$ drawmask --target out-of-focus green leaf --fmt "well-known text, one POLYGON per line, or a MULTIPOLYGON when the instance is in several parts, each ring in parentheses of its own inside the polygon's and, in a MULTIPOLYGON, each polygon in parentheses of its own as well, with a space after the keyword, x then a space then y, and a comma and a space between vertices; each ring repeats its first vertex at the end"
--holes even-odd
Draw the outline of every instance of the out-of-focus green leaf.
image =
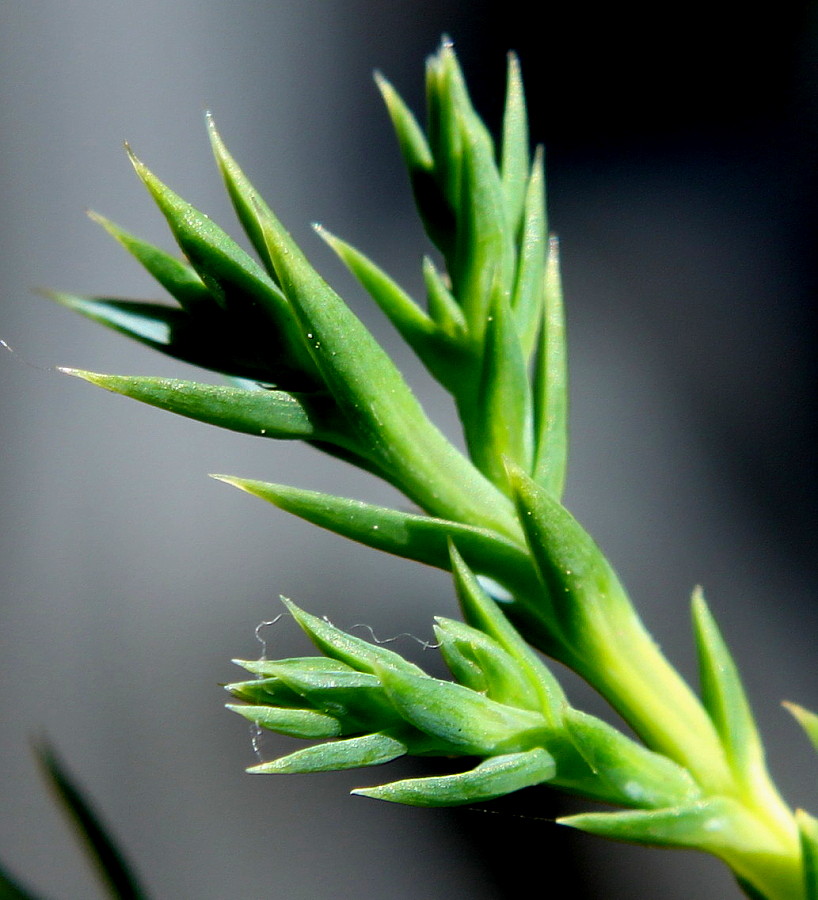
POLYGON ((818 900, 818 820, 805 811, 800 809, 794 813, 799 830, 802 855, 802 865, 804 878, 805 900, 818 900))
POLYGON ((537 748, 526 752, 493 756, 479 764, 475 769, 453 775, 408 779, 377 787, 356 789, 352 793, 377 799, 417 806, 439 807, 486 801, 528 787, 548 781, 554 775, 555 767, 553 760, 545 750, 537 748))
POLYGON ((674 806, 687 803, 700 797, 701 792, 687 771, 664 756, 651 752, 606 723, 572 708, 566 708, 563 721, 574 744, 601 781, 610 788, 609 802, 640 808, 654 808, 674 806))
POLYGON ((331 741, 299 750, 279 759, 251 767, 247 771, 254 774, 297 774, 339 770, 384 764, 406 754, 408 748, 404 743, 387 733, 377 733, 341 740, 331 741))
POLYGON ((488 575, 513 591, 536 591, 536 582, 525 554, 518 545, 491 531, 436 518, 403 512, 358 501, 282 485, 220 475, 215 477, 271 503, 314 524, 374 548, 443 569, 450 569, 448 541, 454 539, 467 561, 482 574, 488 575))
POLYGON ((783 705, 794 717, 801 726, 815 749, 818 751, 818 715, 802 706, 789 702, 784 702, 783 705))
POLYGON ((557 499, 561 498, 565 483, 567 464, 568 432, 567 356, 557 240, 550 238, 544 284, 544 310, 536 363, 533 396, 535 445, 534 479, 557 499))
POLYGON ((0 897, 3 900, 44 900, 40 895, 36 895, 25 889, 6 872, 2 866, 0 866, 0 897))
POLYGON ((135 873, 87 798, 72 778, 52 747, 46 743, 40 743, 35 748, 37 759, 44 774, 59 803, 71 822, 106 893, 113 900, 143 900, 146 896, 135 873))

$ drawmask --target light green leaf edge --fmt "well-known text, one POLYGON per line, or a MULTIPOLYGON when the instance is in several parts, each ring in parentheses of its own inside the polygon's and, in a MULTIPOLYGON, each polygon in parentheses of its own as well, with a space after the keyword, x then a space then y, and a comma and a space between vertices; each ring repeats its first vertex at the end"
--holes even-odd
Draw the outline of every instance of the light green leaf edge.
POLYGON ((802 706, 785 700, 782 705, 787 709, 796 720, 802 728, 815 749, 818 753, 818 715, 802 706))

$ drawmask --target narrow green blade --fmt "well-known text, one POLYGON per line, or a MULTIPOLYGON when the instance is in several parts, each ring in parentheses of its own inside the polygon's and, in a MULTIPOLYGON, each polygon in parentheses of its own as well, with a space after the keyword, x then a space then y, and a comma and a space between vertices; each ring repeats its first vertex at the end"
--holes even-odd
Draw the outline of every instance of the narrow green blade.
POLYGON ((254 724, 283 735, 308 739, 321 739, 337 737, 343 733, 341 724, 335 717, 310 709, 299 709, 276 707, 265 705, 243 705, 227 704, 226 708, 244 717, 254 724))
POLYGON ((465 422, 471 456, 486 476, 505 491, 509 491, 507 468, 509 461, 528 472, 532 462, 532 400, 527 368, 513 315, 507 302, 500 296, 496 296, 485 334, 483 368, 474 420, 465 422))
POLYGON ((323 654, 345 663, 358 671, 381 675, 384 669, 393 669, 427 677, 421 669, 385 647, 373 644, 342 631, 325 620, 314 616, 306 612, 282 596, 282 602, 302 629, 323 654))
POLYGON ((4 868, 0 865, 0 897, 3 900, 44 900, 41 896, 32 893, 25 889, 6 872, 4 868))
POLYGON ((451 806, 486 801, 528 787, 543 783, 551 779, 555 771, 554 761, 544 749, 534 749, 527 752, 494 756, 480 763, 475 769, 454 775, 408 779, 377 787, 356 789, 351 793, 376 799, 416 806, 435 807, 451 806))
POLYGON ((481 574, 487 575, 513 591, 529 592, 537 590, 536 578, 525 553, 521 547, 490 530, 373 505, 355 500, 297 488, 290 486, 220 475, 215 477, 323 528, 376 549, 446 570, 450 569, 449 540, 455 540, 465 559, 481 574))
POLYGON ((524 93, 519 61, 515 53, 509 53, 506 98, 503 122, 502 155, 500 167, 508 221, 513 234, 517 233, 521 218, 528 177, 529 159, 527 116, 524 93))
POLYGON ((110 391, 201 422, 243 433, 271 438, 350 443, 329 424, 337 418, 332 399, 326 395, 298 395, 272 390, 250 390, 224 385, 214 385, 183 380, 143 376, 117 376, 63 368, 62 372, 82 379, 110 391))
POLYGON ((701 589, 696 589, 692 601, 693 623, 698 655, 702 699, 720 737, 730 764, 740 782, 752 790, 761 785, 769 785, 769 779, 765 765, 763 747, 736 665, 706 604, 701 589))
POLYGON ((247 771, 253 774, 297 774, 340 770, 384 764, 406 754, 408 748, 405 744, 386 733, 377 733, 358 737, 328 742, 299 750, 276 760, 251 767, 247 771))
POLYGON ((89 216, 108 231, 170 294, 189 313, 217 305, 215 300, 192 266, 172 256, 159 248, 136 237, 109 220, 91 211, 89 216))
POLYGON ((37 758, 43 772, 56 797, 72 824, 109 897, 113 900, 143 900, 146 896, 133 870, 84 794, 71 777, 52 747, 44 742, 35 747, 37 758))
POLYGON ((556 238, 551 238, 545 275, 544 290, 545 305, 536 364, 534 386, 535 452, 534 479, 557 499, 561 499, 566 477, 568 446, 568 417, 567 358, 561 284, 559 272, 558 245, 556 238))
POLYGON ((269 354, 283 373, 290 378, 299 376, 302 390, 321 385, 315 367, 286 298, 264 269, 210 219, 166 186, 131 153, 131 159, 136 171, 166 219, 179 245, 194 268, 222 308, 251 333, 256 330, 265 336, 269 354))
POLYGON ((528 363, 535 348, 544 313, 544 275, 548 250, 548 243, 544 193, 543 150, 538 147, 524 199, 523 220, 511 306, 514 311, 525 359, 528 363))
POLYGON ((333 250, 374 300, 432 375, 445 387, 455 384, 462 376, 465 353, 456 342, 452 341, 397 283, 360 251, 333 235, 321 226, 315 226, 317 233, 333 250))

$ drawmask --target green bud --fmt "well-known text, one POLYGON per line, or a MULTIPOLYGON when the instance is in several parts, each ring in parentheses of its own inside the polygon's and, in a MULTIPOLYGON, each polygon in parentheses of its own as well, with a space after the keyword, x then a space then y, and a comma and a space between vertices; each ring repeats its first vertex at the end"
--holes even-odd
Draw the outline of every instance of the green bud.
POLYGON ((536 687, 528 680, 528 674, 513 657, 491 638, 468 625, 437 616, 435 630, 441 653, 457 682, 500 703, 536 711, 540 710, 540 701, 536 687))
POLYGON ((420 730, 450 744, 458 754, 481 756, 529 749, 541 743, 545 736, 546 723, 539 714, 501 704, 461 685, 394 669, 382 669, 378 674, 391 702, 405 720, 420 730))

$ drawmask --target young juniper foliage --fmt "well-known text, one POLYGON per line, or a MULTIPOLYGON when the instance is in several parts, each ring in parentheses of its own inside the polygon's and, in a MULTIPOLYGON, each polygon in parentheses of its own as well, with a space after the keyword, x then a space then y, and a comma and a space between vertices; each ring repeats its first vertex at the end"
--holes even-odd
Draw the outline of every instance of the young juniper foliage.
MULTIPOLYGON (((568 816, 562 824, 611 838, 651 845, 697 848, 724 859, 749 897, 771 900, 818 900, 818 819, 785 806, 766 771, 762 746, 734 663, 700 592, 692 598, 693 623, 701 673, 697 697, 650 638, 606 558, 560 502, 566 467, 566 364, 557 243, 547 232, 541 149, 530 156, 520 68, 510 57, 507 100, 499 150, 472 107, 453 50, 446 42, 427 64, 427 124, 424 132, 388 81, 378 77, 427 235, 438 253, 422 263, 427 302, 421 306, 362 252, 321 228, 317 229, 456 403, 468 452, 464 456, 433 425, 383 348, 315 270, 247 179, 208 118, 213 151, 235 209, 260 261, 253 260, 207 217, 182 200, 131 154, 137 173, 162 211, 185 257, 185 262, 94 216, 174 297, 175 306, 54 294, 58 302, 167 354, 227 376, 227 385, 65 370, 101 387, 216 426, 265 437, 302 440, 392 483, 420 509, 410 513, 278 484, 215 476, 302 518, 372 547, 451 571, 465 622, 437 618, 435 632, 453 681, 435 679, 394 652, 346 633, 286 601, 285 607, 321 652, 316 657, 238 662, 253 677, 227 686, 237 703, 229 708, 267 729, 313 741, 308 747, 249 770, 261 773, 303 773, 383 764, 404 754, 476 757, 473 767, 448 776, 408 778, 355 792, 408 805, 471 804, 544 782, 621 809, 568 816), (532 647, 574 669, 604 696, 640 740, 572 707, 553 674, 532 647)), ((794 705, 791 709, 818 750, 818 716, 794 705)))

